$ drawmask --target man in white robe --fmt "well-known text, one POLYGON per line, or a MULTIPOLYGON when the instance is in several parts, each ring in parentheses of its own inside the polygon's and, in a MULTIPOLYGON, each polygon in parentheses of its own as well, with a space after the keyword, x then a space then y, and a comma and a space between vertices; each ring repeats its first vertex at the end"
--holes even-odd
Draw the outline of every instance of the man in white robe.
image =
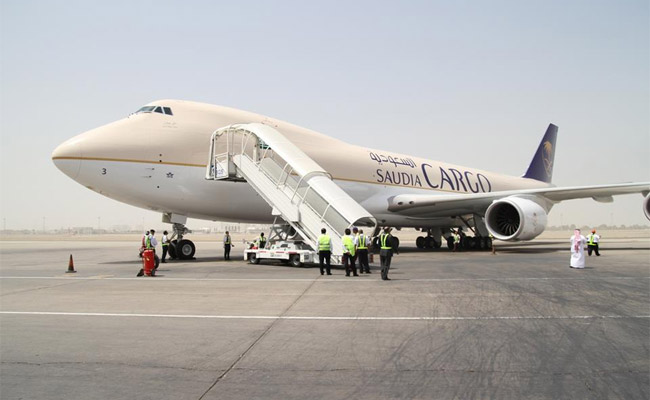
POLYGON ((570 267, 573 268, 583 269, 585 266, 585 260, 584 247, 587 241, 585 237, 581 234, 579 229, 574 229, 574 235, 570 238, 571 244, 571 250, 570 267))

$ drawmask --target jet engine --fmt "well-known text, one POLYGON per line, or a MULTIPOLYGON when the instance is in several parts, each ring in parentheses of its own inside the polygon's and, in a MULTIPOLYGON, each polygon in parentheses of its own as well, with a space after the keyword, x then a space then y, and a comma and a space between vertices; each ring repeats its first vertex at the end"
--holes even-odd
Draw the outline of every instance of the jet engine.
POLYGON ((530 240, 536 237, 544 231, 547 223, 547 213, 546 209, 536 202, 527 198, 513 196, 501 199, 494 202, 488 207, 485 217, 486 226, 491 234, 496 238, 500 240, 509 241, 530 240))
POLYGON ((645 215, 648 220, 650 220, 650 193, 648 193, 645 197, 643 203, 643 208, 645 215))

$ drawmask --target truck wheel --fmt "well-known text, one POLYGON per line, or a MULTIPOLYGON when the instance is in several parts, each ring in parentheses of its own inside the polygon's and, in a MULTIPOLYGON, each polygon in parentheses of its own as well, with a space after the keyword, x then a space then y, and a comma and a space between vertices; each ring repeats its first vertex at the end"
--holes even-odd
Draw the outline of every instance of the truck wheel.
POLYGON ((189 259, 193 259, 195 252, 195 246, 192 241, 184 239, 177 243, 176 254, 179 259, 185 260, 189 259))
POLYGON ((296 267, 301 267, 302 265, 302 264, 300 260, 300 256, 297 254, 291 256, 290 261, 291 266, 296 267))
POLYGON ((251 253, 250 255, 249 253, 249 262, 252 264, 259 264, 260 262, 260 260, 255 253, 251 253))

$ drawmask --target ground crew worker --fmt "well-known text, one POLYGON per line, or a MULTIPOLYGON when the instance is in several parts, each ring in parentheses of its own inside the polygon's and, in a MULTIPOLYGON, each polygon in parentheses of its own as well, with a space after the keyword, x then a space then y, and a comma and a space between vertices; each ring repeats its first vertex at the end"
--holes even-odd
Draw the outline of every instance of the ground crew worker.
POLYGON ((369 242, 368 237, 364 235, 363 230, 359 230, 359 234, 357 235, 355 243, 357 247, 357 255, 359 262, 359 269, 360 273, 366 273, 370 274, 368 259, 368 246, 369 242))
POLYGON ((352 233, 351 237, 352 237, 355 249, 355 252, 351 259, 352 264, 356 266, 356 262, 358 258, 358 253, 357 249, 358 245, 358 239, 359 231, 357 227, 353 227, 352 229, 352 233))
POLYGON ((319 257, 320 271, 321 275, 324 275, 324 269, 326 269, 327 275, 332 275, 330 267, 331 255, 331 240, 330 236, 326 234, 326 228, 321 228, 321 234, 318 240, 319 246, 319 257))
POLYGON ((494 240, 495 242, 495 238, 494 237, 490 232, 489 237, 491 245, 491 252, 494 256, 496 254, 496 250, 494 240))
POLYGON ((265 248, 266 242, 267 241, 265 237, 263 232, 261 232, 257 242, 258 249, 262 249, 265 248))
POLYGON ((142 238, 141 245, 141 247, 139 251, 139 256, 142 257, 143 253, 146 248, 146 240, 150 233, 149 231, 146 231, 142 238))
POLYGON ((461 238, 460 234, 456 231, 457 232, 452 232, 453 242, 453 250, 454 252, 458 251, 459 245, 460 247, 461 238))
POLYGON ((588 256, 591 256, 593 250, 594 251, 595 251, 596 256, 600 256, 599 251, 599 244, 600 236, 596 234, 596 230, 594 228, 588 236, 587 235, 588 252, 588 256))
POLYGON ((346 275, 348 278, 350 275, 352 271, 354 276, 359 276, 356 267, 354 257, 356 253, 356 249, 354 243, 354 239, 351 235, 351 232, 349 228, 345 228, 345 234, 342 238, 343 248, 343 263, 345 267, 346 275))
POLYGON ((166 256, 168 252, 169 242, 168 236, 168 232, 165 230, 162 237, 161 242, 163 252, 161 261, 162 263, 166 263, 166 256))
MULTIPOLYGON (((388 277, 388 273, 390 268, 393 251, 393 238, 390 232, 390 227, 384 227, 384 233, 380 235, 379 239, 380 251, 381 275, 382 280, 391 280, 388 277)), ((396 253, 397 255, 397 249, 395 249, 396 253)))
POLYGON ((235 247, 232 244, 232 240, 230 235, 228 231, 226 231, 223 239, 224 247, 224 259, 226 260, 230 260, 230 253, 231 247, 235 247))
POLYGON ((155 230, 152 229, 149 231, 150 233, 145 240, 145 245, 146 249, 153 250, 154 254, 154 258, 155 262, 154 269, 152 272, 152 277, 159 266, 160 260, 156 253, 156 247, 158 244, 157 240, 155 237, 155 230))

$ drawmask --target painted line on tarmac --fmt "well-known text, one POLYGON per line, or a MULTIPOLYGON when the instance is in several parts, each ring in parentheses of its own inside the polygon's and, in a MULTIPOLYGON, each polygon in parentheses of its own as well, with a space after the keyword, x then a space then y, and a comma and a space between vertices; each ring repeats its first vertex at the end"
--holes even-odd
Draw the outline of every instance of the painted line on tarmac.
POLYGON ((373 321, 471 321, 494 320, 576 320, 599 319, 649 319, 650 315, 622 316, 624 315, 605 315, 601 316, 593 315, 561 316, 489 316, 467 317, 429 317, 425 316, 419 317, 386 317, 324 316, 282 316, 208 315, 158 314, 89 313, 59 312, 34 312, 12 311, 0 311, 0 315, 22 315, 45 316, 67 316, 90 317, 116 317, 139 318, 169 318, 202 319, 226 319, 249 320, 321 320, 330 321, 334 320, 347 321, 351 320, 356 321, 362 321, 366 320, 373 321))
MULTIPOLYGON (((378 282, 378 279, 345 279, 341 275, 339 279, 297 278, 167 278, 163 276, 153 277, 113 277, 104 275, 85 277, 75 277, 63 275, 59 276, 10 276, 0 277, 0 279, 14 279, 67 280, 115 280, 138 281, 218 281, 241 281, 276 282, 311 282, 315 280, 319 282, 378 282)), ((632 277, 620 276, 622 277, 598 277, 589 276, 585 277, 532 277, 510 278, 437 278, 407 279, 393 278, 394 281, 423 282, 445 282, 500 281, 553 281, 557 280, 568 281, 596 281, 619 280, 629 280, 650 279, 650 276, 632 277)))
POLYGON ((312 282, 317 278, 306 279, 308 278, 225 278, 165 278, 164 276, 148 277, 120 277, 104 276, 76 277, 62 275, 60 276, 14 276, 0 277, 0 279, 15 279, 64 280, 111 280, 144 281, 228 281, 252 281, 271 282, 275 281, 282 282, 292 281, 301 282, 312 282))

